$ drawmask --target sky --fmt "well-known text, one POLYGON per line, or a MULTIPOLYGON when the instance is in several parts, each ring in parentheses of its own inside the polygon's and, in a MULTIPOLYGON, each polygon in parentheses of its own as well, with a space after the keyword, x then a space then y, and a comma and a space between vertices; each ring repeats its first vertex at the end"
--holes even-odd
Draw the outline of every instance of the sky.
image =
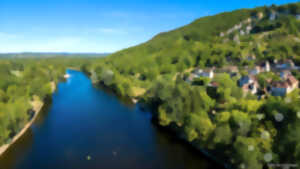
POLYGON ((145 42, 149 40, 158 33, 168 31, 185 25, 201 17, 242 8, 250 8, 267 5, 276 4, 278 5, 297 1, 295 0, 228 0, 224 1, 212 0, 121 0, 22 0, 0 0, 0 53, 25 52, 85 52, 100 53, 113 52, 145 42))

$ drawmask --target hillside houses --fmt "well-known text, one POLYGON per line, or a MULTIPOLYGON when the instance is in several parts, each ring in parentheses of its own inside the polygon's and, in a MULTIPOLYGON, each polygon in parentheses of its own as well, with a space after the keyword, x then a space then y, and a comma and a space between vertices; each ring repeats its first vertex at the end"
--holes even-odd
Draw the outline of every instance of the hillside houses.
POLYGON ((212 79, 214 76, 214 68, 209 68, 205 69, 204 70, 202 69, 197 69, 193 72, 196 78, 202 77, 206 77, 212 79))
POLYGON ((256 19, 260 19, 258 20, 263 19, 264 15, 262 12, 258 12, 260 13, 257 13, 256 17, 258 18, 256 19))
POLYGON ((193 71, 192 72, 186 80, 186 81, 191 82, 195 79, 198 78, 205 77, 211 79, 214 77, 214 68, 209 68, 202 70, 204 69, 197 68, 193 71))
POLYGON ((278 81, 272 82, 271 87, 271 94, 274 96, 285 96, 285 95, 290 93, 291 92, 295 89, 298 88, 299 82, 295 77, 290 74, 291 75, 286 75, 288 76, 284 79, 280 81, 278 81))
POLYGON ((249 55, 247 58, 248 61, 252 61, 256 59, 256 56, 254 55, 249 55))
POLYGON ((239 79, 238 82, 239 87, 241 87, 244 92, 244 93, 248 93, 249 92, 253 94, 256 94, 258 90, 259 86, 257 80, 253 75, 251 76, 247 75, 249 76, 244 76, 239 79))
POLYGON ((279 15, 276 11, 272 10, 269 15, 269 20, 273 21, 274 20, 275 20, 278 16, 279 15))
POLYGON ((280 77, 281 79, 285 79, 290 75, 292 75, 290 71, 288 70, 284 70, 280 72, 280 77))
POLYGON ((252 75, 257 75, 262 72, 262 71, 260 66, 255 66, 255 67, 247 72, 252 75))
MULTIPOLYGON (((265 61, 251 69, 248 70, 248 74, 240 77, 239 68, 236 66, 226 66, 222 68, 218 69, 213 68, 203 69, 195 68, 186 80, 188 82, 193 82, 197 78, 205 77, 211 79, 212 82, 208 84, 209 87, 218 88, 218 84, 213 83, 213 78, 214 78, 215 74, 221 73, 225 73, 229 74, 231 78, 235 77, 239 77, 237 84, 242 90, 245 94, 249 93, 253 94, 262 95, 268 93, 274 96, 285 96, 299 87, 299 81, 293 76, 291 72, 292 68, 296 67, 292 60, 288 60, 284 61, 281 61, 277 63, 273 63, 272 66, 269 61, 265 61), (265 79, 267 86, 260 86, 258 80, 258 75, 264 72, 270 72, 276 76, 277 76, 276 80, 271 77, 265 79)), ((243 68, 246 69, 248 68, 243 68)))
POLYGON ((256 75, 263 72, 270 72, 271 68, 270 63, 267 61, 258 66, 256 66, 252 69, 248 71, 250 73, 248 74, 255 75, 256 75))
POLYGON ((293 61, 291 60, 284 60, 286 61, 281 61, 278 63, 277 63, 275 67, 277 68, 275 69, 284 70, 291 70, 296 68, 296 67, 293 61))
POLYGON ((237 66, 226 66, 222 68, 221 68, 219 72, 222 73, 228 73, 231 77, 236 76, 239 72, 239 70, 237 66))

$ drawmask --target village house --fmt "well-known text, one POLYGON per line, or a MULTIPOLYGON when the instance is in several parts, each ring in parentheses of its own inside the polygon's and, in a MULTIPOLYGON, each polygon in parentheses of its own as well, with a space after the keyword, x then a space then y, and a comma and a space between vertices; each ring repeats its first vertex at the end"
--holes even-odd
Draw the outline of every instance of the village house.
POLYGON ((241 77, 238 81, 238 84, 242 89, 244 93, 248 93, 249 92, 253 94, 256 94, 258 90, 259 86, 257 81, 255 77, 256 76, 245 76, 241 77))
POLYGON ((257 19, 259 19, 259 20, 263 18, 264 16, 263 12, 259 12, 257 15, 257 19))
POLYGON ((192 82, 195 78, 206 77, 212 79, 214 76, 214 68, 209 68, 204 70, 202 69, 197 68, 193 71, 192 72, 186 80, 188 82, 192 82))
POLYGON ((262 71, 260 66, 254 66, 256 67, 248 71, 249 73, 249 74, 253 75, 257 75, 262 72, 262 71))
POLYGON ((214 69, 213 68, 209 68, 204 70, 201 69, 197 70, 196 74, 195 72, 197 78, 202 77, 206 77, 212 79, 214 76, 214 69))
POLYGON ((227 30, 227 34, 229 34, 233 32, 234 30, 234 28, 230 28, 232 29, 227 30))
POLYGON ((274 20, 277 18, 277 12, 275 11, 271 11, 271 13, 269 15, 269 20, 273 21, 274 20))
POLYGON ((208 87, 217 88, 219 87, 219 84, 216 82, 214 81, 210 83, 209 82, 208 87))
POLYGON ((232 77, 238 74, 239 72, 239 70, 237 66, 227 66, 223 67, 220 71, 222 73, 227 73, 232 77))
POLYGON ((193 82, 193 81, 196 77, 195 78, 195 73, 194 75, 193 73, 188 76, 185 80, 185 81, 189 83, 193 82))
POLYGON ((267 60, 265 63, 264 61, 261 65, 260 63, 260 66, 256 66, 252 69, 248 71, 250 73, 248 74, 254 75, 258 75, 260 73, 265 72, 269 72, 271 71, 271 67, 269 62, 267 60))
POLYGON ((248 84, 243 86, 242 89, 244 93, 246 93, 250 92, 252 94, 256 94, 258 91, 259 86, 257 82, 253 82, 255 83, 248 84))
POLYGON ((238 44, 240 44, 240 40, 239 35, 235 35, 233 39, 233 41, 237 43, 238 44))
POLYGON ((293 75, 289 75, 287 78, 287 82, 288 82, 291 89, 291 91, 299 87, 299 82, 293 75))
POLYGON ((240 30, 240 34, 241 36, 245 35, 245 32, 242 30, 240 30))
POLYGON ((247 19, 242 23, 247 24, 249 24, 253 21, 251 20, 253 19, 249 18, 247 19))
POLYGON ((293 61, 289 59, 289 60, 278 62, 280 63, 277 63, 275 67, 278 69, 285 70, 294 69, 295 67, 295 65, 293 61))
POLYGON ((280 72, 280 78, 283 80, 287 79, 288 76, 292 74, 291 73, 289 70, 284 70, 280 72))
POLYGON ((270 72, 271 71, 271 67, 269 62, 267 61, 261 64, 261 70, 264 72, 270 72))
POLYGON ((247 58, 248 61, 251 61, 256 59, 256 56, 254 55, 249 55, 247 58))
POLYGON ((236 66, 226 66, 221 69, 223 72, 230 73, 238 73, 239 71, 238 67, 236 66))
POLYGON ((238 81, 239 86, 241 87, 245 85, 246 84, 253 83, 254 82, 253 79, 250 78, 250 76, 245 76, 241 77, 238 81))
POLYGON ((284 80, 275 82, 272 82, 271 87, 271 94, 274 96, 286 96, 284 95, 288 94, 297 88, 298 88, 299 84, 299 82, 295 77, 291 75, 287 75, 287 76, 284 80))
POLYGON ((246 28, 246 34, 250 34, 251 30, 252 30, 252 26, 248 25, 246 28))
POLYGON ((241 29, 242 25, 242 23, 239 24, 234 26, 234 30, 236 30, 241 29))

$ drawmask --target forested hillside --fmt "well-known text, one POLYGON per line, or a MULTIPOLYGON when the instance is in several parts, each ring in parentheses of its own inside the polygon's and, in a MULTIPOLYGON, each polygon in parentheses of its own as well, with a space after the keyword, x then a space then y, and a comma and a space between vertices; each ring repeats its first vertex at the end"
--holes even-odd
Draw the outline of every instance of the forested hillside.
POLYGON ((82 66, 82 70, 89 72, 94 83, 104 85, 112 89, 119 95, 132 98, 152 108, 158 123, 171 129, 179 136, 199 149, 207 151, 222 161, 242 169, 262 169, 264 165, 272 168, 272 164, 283 164, 300 165, 300 114, 299 85, 300 75, 299 71, 300 59, 300 3, 281 6, 275 6, 241 10, 201 18, 186 26, 169 32, 159 34, 151 40, 141 45, 120 51, 106 58, 98 59, 93 63, 82 66), (250 80, 254 81, 252 88, 244 88, 240 86, 244 79, 250 80), (276 89, 289 89, 288 95, 276 96, 276 89), (206 68, 214 73, 214 77, 206 76, 206 68), (204 77, 192 78, 198 73, 204 77), (262 63, 266 63, 263 68, 262 63))

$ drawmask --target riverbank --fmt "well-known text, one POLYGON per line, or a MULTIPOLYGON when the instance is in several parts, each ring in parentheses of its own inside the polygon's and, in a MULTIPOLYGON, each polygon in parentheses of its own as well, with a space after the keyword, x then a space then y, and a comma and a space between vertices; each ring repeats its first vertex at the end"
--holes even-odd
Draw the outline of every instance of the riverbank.
POLYGON ((206 148, 202 147, 198 145, 194 142, 189 142, 183 135, 183 128, 181 128, 177 126, 173 122, 171 125, 167 126, 162 126, 159 122, 158 116, 156 108, 154 108, 150 105, 146 103, 143 99, 144 92, 137 96, 121 96, 117 91, 110 87, 105 85, 104 83, 93 83, 93 85, 100 88, 105 90, 105 92, 108 92, 116 96, 120 101, 124 100, 124 99, 128 101, 132 104, 136 105, 138 104, 142 109, 146 109, 150 111, 153 115, 151 120, 153 124, 154 124, 161 130, 163 130, 174 137, 175 138, 190 148, 195 150, 205 156, 208 160, 212 161, 217 164, 220 168, 229 169, 233 168, 233 167, 230 162, 226 159, 226 157, 221 155, 214 150, 210 150, 206 148))
POLYGON ((34 122, 38 116, 44 105, 44 102, 41 101, 37 99, 33 99, 35 100, 31 102, 32 108, 34 112, 34 115, 28 123, 26 123, 26 124, 20 132, 14 136, 10 142, 10 143, 0 146, 0 156, 2 156, 9 148, 12 145, 20 138, 22 137, 31 126, 34 122))

